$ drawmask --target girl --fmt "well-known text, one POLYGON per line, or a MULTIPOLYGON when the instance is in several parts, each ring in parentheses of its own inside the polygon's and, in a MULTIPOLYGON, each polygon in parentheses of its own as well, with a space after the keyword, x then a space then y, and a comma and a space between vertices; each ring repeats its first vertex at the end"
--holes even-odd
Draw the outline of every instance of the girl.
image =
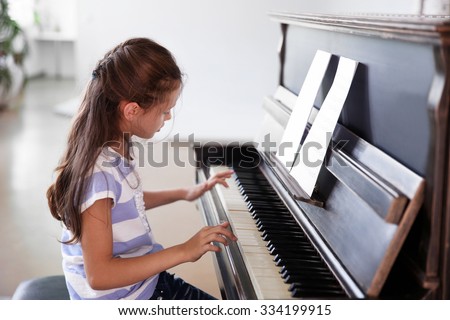
POLYGON ((235 241, 236 237, 227 228, 227 224, 204 228, 183 244, 164 249, 155 241, 145 215, 145 210, 180 200, 193 201, 218 183, 227 186, 225 179, 230 177, 231 171, 211 177, 206 183, 188 188, 154 192, 143 192, 134 165, 131 149, 131 137, 151 138, 171 117, 171 113, 182 88, 182 75, 171 54, 167 49, 148 39, 136 38, 122 43, 109 52, 98 62, 69 135, 67 148, 58 167, 56 181, 46 192, 52 216, 63 223, 62 247, 63 267, 71 299, 212 299, 209 295, 164 271, 181 263, 195 261, 208 251, 220 251, 219 243, 227 245, 229 240, 235 241))

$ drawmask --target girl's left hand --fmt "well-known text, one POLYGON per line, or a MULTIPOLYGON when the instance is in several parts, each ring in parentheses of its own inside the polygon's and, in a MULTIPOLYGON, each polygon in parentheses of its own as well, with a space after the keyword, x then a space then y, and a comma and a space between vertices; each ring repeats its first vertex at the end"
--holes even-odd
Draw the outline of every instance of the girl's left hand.
POLYGON ((218 173, 211 177, 206 181, 202 183, 187 189, 185 197, 185 200, 190 201, 196 200, 206 192, 210 190, 218 183, 228 188, 229 186, 226 181, 226 179, 230 178, 233 173, 233 170, 230 170, 218 173))

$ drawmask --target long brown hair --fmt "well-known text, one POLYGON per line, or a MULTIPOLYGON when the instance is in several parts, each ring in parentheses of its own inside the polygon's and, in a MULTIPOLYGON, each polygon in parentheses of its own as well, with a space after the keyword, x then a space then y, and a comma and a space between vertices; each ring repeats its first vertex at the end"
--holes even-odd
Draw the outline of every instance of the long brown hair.
MULTIPOLYGON (((63 243, 75 243, 81 239, 81 221, 80 208, 84 197, 85 185, 85 179, 91 172, 103 146, 109 141, 121 141, 124 136, 119 127, 120 114, 119 105, 121 101, 132 101, 138 103, 143 109, 148 109, 160 104, 176 89, 182 84, 182 74, 171 53, 165 48, 149 39, 143 38, 134 38, 120 44, 111 50, 98 62, 86 89, 79 111, 73 123, 69 134, 67 148, 58 166, 55 170, 57 174, 56 180, 47 191, 48 204, 53 218, 63 222, 67 229, 72 232, 73 238, 63 243)), ((129 153, 131 145, 125 136, 125 146, 129 153)))

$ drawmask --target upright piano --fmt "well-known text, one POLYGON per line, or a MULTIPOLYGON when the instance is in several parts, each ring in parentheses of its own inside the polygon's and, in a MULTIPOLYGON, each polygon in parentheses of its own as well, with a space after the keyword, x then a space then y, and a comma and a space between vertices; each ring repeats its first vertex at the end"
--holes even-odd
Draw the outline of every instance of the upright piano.
POLYGON ((235 170, 228 189, 218 185, 198 201, 206 224, 213 225, 227 220, 239 240, 215 254, 215 265, 223 299, 299 299, 450 299, 450 219, 449 132, 450 18, 434 16, 375 16, 361 15, 345 16, 310 14, 271 13, 270 18, 281 27, 279 86, 263 101, 264 119, 253 141, 226 145, 209 143, 195 146, 197 179, 200 183, 216 172, 230 168, 235 170), (298 184, 276 160, 275 153, 316 50, 323 50, 333 55, 311 113, 307 132, 332 83, 339 57, 346 57, 359 62, 352 85, 332 136, 312 197, 303 199, 298 192, 298 184))

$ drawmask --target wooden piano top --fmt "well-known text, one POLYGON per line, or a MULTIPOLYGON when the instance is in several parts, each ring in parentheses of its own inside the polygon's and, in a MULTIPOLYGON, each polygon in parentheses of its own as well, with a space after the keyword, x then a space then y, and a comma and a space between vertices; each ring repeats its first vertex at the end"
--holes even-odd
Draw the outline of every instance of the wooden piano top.
POLYGON ((448 37, 450 30, 450 16, 436 15, 386 15, 362 14, 344 15, 316 14, 274 13, 269 14, 273 20, 281 23, 308 27, 309 28, 328 30, 334 32, 350 33, 365 36, 375 36, 383 38, 428 43, 443 43, 448 46, 448 37))

